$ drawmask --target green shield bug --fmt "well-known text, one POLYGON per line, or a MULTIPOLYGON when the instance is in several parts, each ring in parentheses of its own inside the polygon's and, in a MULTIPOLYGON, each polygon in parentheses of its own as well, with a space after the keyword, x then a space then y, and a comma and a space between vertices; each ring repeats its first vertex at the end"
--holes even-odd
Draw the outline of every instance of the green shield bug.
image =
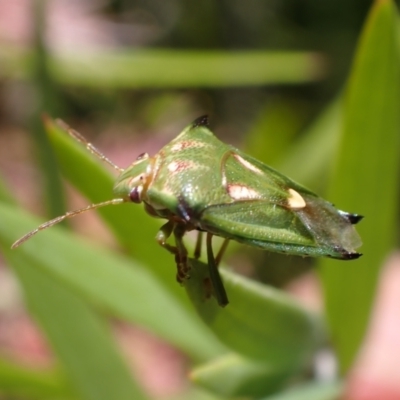
POLYGON ((151 158, 147 153, 141 154, 127 169, 120 169, 77 132, 60 121, 61 126, 74 138, 85 145, 88 150, 117 170, 119 175, 114 186, 115 198, 110 200, 67 213, 41 225, 15 242, 11 248, 17 247, 38 232, 66 219, 80 214, 86 211, 108 205, 116 205, 126 202, 143 203, 146 211, 152 216, 167 220, 155 237, 158 243, 176 256, 177 278, 180 283, 189 276, 188 253, 182 239, 185 233, 194 230, 199 232, 194 258, 199 258, 201 251, 201 233, 206 232, 206 247, 212 288, 219 305, 224 306, 229 303, 217 266, 230 239, 266 250, 301 256, 329 257, 344 260, 356 259, 361 255, 355 251, 361 245, 361 241, 353 225, 360 221, 362 216, 338 210, 330 203, 261 162, 218 140, 209 129, 207 115, 197 119, 151 158), (213 235, 226 238, 220 250, 215 257, 211 246, 213 235), (172 234, 175 239, 175 246, 166 242, 172 234))

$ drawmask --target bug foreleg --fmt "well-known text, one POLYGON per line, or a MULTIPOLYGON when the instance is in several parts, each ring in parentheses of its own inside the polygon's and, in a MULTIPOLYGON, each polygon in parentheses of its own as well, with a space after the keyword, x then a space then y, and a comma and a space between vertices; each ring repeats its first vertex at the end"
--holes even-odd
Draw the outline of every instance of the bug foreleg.
POLYGON ((168 221, 167 223, 163 225, 157 233, 156 238, 156 240, 160 245, 171 253, 175 255, 178 253, 178 248, 167 243, 167 240, 171 235, 174 229, 175 225, 176 224, 172 221, 168 221))
POLYGON ((222 307, 226 306, 229 302, 227 296, 221 277, 219 273, 216 261, 213 254, 212 245, 212 234, 207 232, 207 241, 206 239, 207 247, 207 252, 209 272, 210 277, 213 287, 215 296, 219 305, 222 307))
POLYGON ((175 237, 176 249, 175 259, 177 266, 177 281, 181 283, 189 277, 189 269, 187 260, 188 253, 186 248, 183 242, 183 237, 186 231, 186 226, 181 224, 176 224, 173 232, 175 237))

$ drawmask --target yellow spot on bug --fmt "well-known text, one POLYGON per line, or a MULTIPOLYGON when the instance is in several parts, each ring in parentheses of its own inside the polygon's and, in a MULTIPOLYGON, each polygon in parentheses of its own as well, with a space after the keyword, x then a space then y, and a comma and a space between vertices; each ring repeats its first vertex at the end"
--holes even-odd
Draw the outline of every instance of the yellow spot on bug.
POLYGON ((235 200, 245 200, 256 199, 261 198, 260 194, 256 191, 247 187, 248 186, 238 185, 229 185, 228 188, 228 192, 231 198, 235 200))
POLYGON ((296 191, 293 189, 289 188, 288 191, 290 196, 287 200, 288 202, 288 206, 292 209, 301 209, 305 207, 306 205, 306 203, 302 196, 296 191))
POLYGON ((263 172, 252 164, 243 158, 239 155, 237 154, 232 155, 235 157, 237 161, 238 161, 246 168, 258 174, 263 174, 263 172))

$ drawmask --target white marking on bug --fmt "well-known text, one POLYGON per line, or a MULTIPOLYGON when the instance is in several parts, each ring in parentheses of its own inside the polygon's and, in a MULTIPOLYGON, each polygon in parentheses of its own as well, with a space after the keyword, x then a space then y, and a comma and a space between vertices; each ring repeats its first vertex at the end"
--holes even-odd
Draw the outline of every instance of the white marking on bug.
POLYGON ((171 173, 180 172, 185 170, 190 169, 194 170, 199 169, 199 165, 196 163, 189 161, 174 161, 170 163, 169 163, 167 167, 168 169, 171 173))
POLYGON ((201 148, 207 145, 201 142, 197 141, 190 140, 192 141, 180 141, 171 146, 171 151, 173 152, 177 152, 185 149, 192 148, 201 148))
POLYGON ((168 166, 168 170, 173 173, 174 172, 176 172, 179 168, 179 163, 177 162, 171 162, 168 166))
POLYGON ((240 185, 229 185, 228 188, 228 192, 231 198, 235 200, 245 200, 256 199, 261 198, 260 194, 256 191, 246 186, 240 185))
POLYGON ((248 161, 244 159, 239 155, 238 154, 234 154, 234 157, 246 168, 260 175, 264 173, 260 170, 260 169, 256 167, 248 161))
POLYGON ((306 205, 306 203, 302 196, 296 191, 293 189, 289 188, 288 190, 290 197, 289 196, 287 200, 288 202, 288 206, 292 209, 301 209, 305 207, 306 205))

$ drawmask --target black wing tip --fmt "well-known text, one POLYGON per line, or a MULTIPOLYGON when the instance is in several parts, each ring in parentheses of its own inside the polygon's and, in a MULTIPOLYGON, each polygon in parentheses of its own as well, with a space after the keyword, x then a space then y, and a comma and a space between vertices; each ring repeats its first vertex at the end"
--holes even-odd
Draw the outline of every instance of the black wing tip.
POLYGON ((328 257, 339 260, 343 260, 347 261, 348 260, 354 260, 359 258, 364 254, 355 252, 349 252, 343 249, 337 249, 338 253, 339 254, 333 255, 329 255, 328 257))
POLYGON ((351 253, 343 254, 343 258, 341 259, 346 260, 354 260, 360 258, 362 255, 362 253, 358 253, 354 252, 355 253, 351 253))
POLYGON ((347 219, 348 217, 349 222, 354 225, 361 221, 364 217, 363 215, 355 214, 348 214, 347 219))
POLYGON ((343 217, 347 219, 347 221, 354 225, 361 221, 364 217, 363 215, 353 213, 349 213, 344 211, 339 210, 339 212, 343 217))
POLYGON ((204 115, 194 120, 191 125, 192 128, 201 127, 203 126, 208 127, 209 125, 209 117, 208 115, 204 115))

